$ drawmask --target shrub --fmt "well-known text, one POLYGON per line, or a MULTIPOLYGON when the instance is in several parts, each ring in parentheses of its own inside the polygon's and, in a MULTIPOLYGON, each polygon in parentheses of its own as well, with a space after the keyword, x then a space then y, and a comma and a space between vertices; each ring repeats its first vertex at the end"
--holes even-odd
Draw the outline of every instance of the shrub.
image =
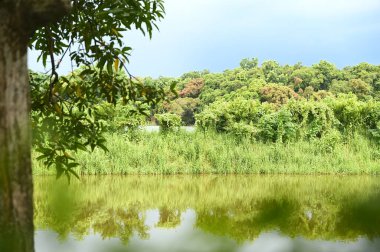
POLYGON ((333 110, 326 104, 322 102, 308 101, 302 100, 300 101, 292 101, 286 105, 286 109, 288 109, 292 115, 294 121, 298 126, 298 137, 301 139, 307 139, 318 138, 322 136, 324 132, 328 131, 335 127, 336 121, 333 110))
POLYGON ((347 134, 351 134, 358 131, 358 130, 362 129, 365 122, 363 115, 363 110, 365 103, 358 101, 357 96, 350 94, 352 95, 339 95, 338 98, 327 101, 329 106, 333 109, 335 117, 336 117, 339 123, 339 128, 342 132, 347 134))
POLYGON ((181 117, 175 114, 167 113, 163 113, 165 114, 156 114, 155 117, 158 121, 161 128, 162 132, 174 131, 178 130, 181 125, 181 117))
POLYGON ((292 116, 290 112, 282 108, 280 111, 265 115, 260 119, 258 127, 259 129, 259 135, 261 139, 265 142, 287 142, 295 139, 296 133, 296 124, 292 120, 292 116))
POLYGON ((325 153, 332 153, 338 144, 342 142, 342 137, 341 133, 337 130, 333 129, 335 130, 332 130, 323 135, 319 141, 317 141, 317 145, 320 152, 325 153))
POLYGON ((232 123, 229 127, 228 125, 227 131, 231 134, 238 138, 238 139, 247 138, 251 140, 255 140, 256 137, 258 132, 258 129, 251 124, 243 123, 245 122, 241 122, 239 123, 232 123))

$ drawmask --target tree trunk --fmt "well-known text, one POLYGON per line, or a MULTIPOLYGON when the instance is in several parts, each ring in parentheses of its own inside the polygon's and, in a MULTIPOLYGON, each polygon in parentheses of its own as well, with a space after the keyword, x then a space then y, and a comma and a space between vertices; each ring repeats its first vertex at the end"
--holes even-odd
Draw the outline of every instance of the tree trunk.
POLYGON ((31 140, 29 118, 29 102, 30 98, 28 80, 27 57, 27 48, 29 36, 34 30, 50 21, 55 21, 68 11, 70 4, 70 0, 0 0, 0 251, 8 252, 34 252, 33 203, 33 192, 31 166, 31 140))

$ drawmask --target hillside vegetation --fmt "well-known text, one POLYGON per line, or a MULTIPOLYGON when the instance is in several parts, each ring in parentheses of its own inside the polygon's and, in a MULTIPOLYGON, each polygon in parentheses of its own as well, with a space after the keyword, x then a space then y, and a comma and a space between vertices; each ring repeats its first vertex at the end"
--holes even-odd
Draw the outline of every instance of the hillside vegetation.
MULTIPOLYGON (((300 64, 283 66, 275 61, 266 61, 259 65, 258 59, 242 59, 238 68, 218 73, 212 73, 205 71, 187 73, 178 78, 141 78, 137 80, 141 92, 154 89, 162 90, 166 95, 166 100, 152 106, 137 102, 125 104, 120 100, 114 106, 103 103, 101 98, 93 107, 98 121, 99 129, 96 134, 106 134, 104 139, 110 140, 108 144, 109 153, 97 152, 96 156, 78 151, 77 159, 81 165, 80 173, 273 173, 365 173, 376 174, 380 169, 378 162, 380 158, 380 66, 364 63, 339 69, 327 61, 322 61, 309 67, 300 64), (162 130, 161 134, 147 134, 138 130, 138 126, 146 124, 159 124, 162 130), (196 125, 198 133, 194 134, 179 133, 178 127, 182 125, 196 125)), ((39 118, 34 124, 40 140, 57 137, 54 132, 41 132, 43 120, 39 118)), ((84 80, 72 73, 67 79, 79 82, 84 80)), ((127 78, 121 72, 119 79, 127 78)), ((67 91, 67 84, 60 86, 67 91)))

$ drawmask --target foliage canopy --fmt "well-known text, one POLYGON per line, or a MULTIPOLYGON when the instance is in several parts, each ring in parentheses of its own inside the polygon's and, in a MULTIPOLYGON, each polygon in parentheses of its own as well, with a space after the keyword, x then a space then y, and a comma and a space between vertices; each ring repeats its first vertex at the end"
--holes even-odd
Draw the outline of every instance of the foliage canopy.
POLYGON ((126 66, 131 49, 125 42, 126 32, 135 29, 151 36, 159 21, 164 15, 163 0, 71 0, 72 9, 70 13, 57 22, 49 24, 35 31, 30 41, 30 48, 41 51, 38 60, 42 61, 44 66, 50 65, 49 75, 30 72, 30 77, 32 101, 32 117, 34 137, 33 143, 36 151, 41 153, 40 159, 45 160, 46 166, 56 166, 58 177, 64 174, 77 176, 73 169, 77 164, 74 159, 72 152, 100 147, 106 150, 104 138, 101 133, 107 128, 105 124, 108 115, 103 104, 108 103, 116 105, 116 103, 129 104, 131 113, 146 113, 146 106, 152 106, 164 98, 166 94, 163 87, 146 83, 130 74, 126 66), (75 66, 81 67, 67 76, 58 76, 57 71, 63 58, 68 55, 75 66))

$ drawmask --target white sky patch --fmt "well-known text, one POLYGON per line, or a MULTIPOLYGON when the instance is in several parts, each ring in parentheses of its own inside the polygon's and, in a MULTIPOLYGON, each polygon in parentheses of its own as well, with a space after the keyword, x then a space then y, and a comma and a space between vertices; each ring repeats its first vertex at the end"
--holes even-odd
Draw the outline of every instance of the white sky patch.
MULTIPOLYGON (((258 57, 261 61, 265 59, 271 59, 290 64, 300 61, 309 65, 317 62, 322 59, 329 60, 340 66, 350 65, 365 61, 376 64, 380 64, 380 54, 377 43, 380 39, 380 0, 165 0, 166 15, 162 22, 157 23, 161 31, 154 31, 152 40, 143 36, 138 32, 128 32, 124 41, 134 49, 130 60, 130 70, 136 75, 150 75, 157 76, 162 75, 177 76, 187 71, 207 69, 214 71, 221 71, 228 68, 236 67, 242 58, 251 57, 258 57)), ((36 57, 35 53, 31 53, 29 66, 36 69, 33 63, 36 57)), ((61 67, 67 70, 71 68, 68 63, 61 67)))
POLYGON ((380 9, 380 0, 239 0, 231 1, 209 0, 166 0, 165 4, 168 10, 175 10, 177 15, 188 14, 193 16, 196 22, 197 17, 201 17, 206 13, 211 17, 222 13, 227 19, 231 19, 238 18, 247 11, 251 11, 256 14, 262 14, 271 15, 272 13, 295 14, 306 16, 312 15, 317 17, 350 15, 361 14, 367 12, 373 12, 380 9))
POLYGON ((310 16, 319 18, 332 17, 334 18, 343 16, 347 16, 366 13, 367 12, 372 12, 380 8, 380 0, 295 0, 294 9, 299 15, 304 16, 310 16))
POLYGON ((281 30, 289 26, 296 27, 314 28, 312 27, 333 28, 331 26, 338 23, 343 24, 344 28, 349 29, 353 26, 346 24, 376 13, 380 13, 380 0, 239 0, 231 1, 209 0, 166 0, 167 15, 164 21, 160 24, 161 32, 165 32, 177 34, 187 34, 188 36, 200 34, 212 36, 216 32, 222 33, 223 30, 233 30, 256 29, 254 31, 264 33, 266 29, 269 33, 274 30, 281 30))

